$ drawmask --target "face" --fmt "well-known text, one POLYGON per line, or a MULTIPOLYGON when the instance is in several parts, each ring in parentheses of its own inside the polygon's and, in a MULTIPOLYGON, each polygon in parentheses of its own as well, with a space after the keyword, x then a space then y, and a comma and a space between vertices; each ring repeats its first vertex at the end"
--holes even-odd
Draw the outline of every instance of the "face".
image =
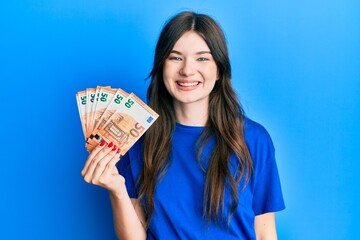
POLYGON ((182 35, 180 39, 176 43, 170 54, 166 60, 164 66, 163 77, 166 88, 169 93, 173 98, 175 106, 179 104, 193 104, 191 103, 203 104, 207 107, 209 100, 209 95, 213 88, 218 78, 217 70, 217 66, 213 58, 209 48, 203 38, 195 32, 189 31, 182 35))

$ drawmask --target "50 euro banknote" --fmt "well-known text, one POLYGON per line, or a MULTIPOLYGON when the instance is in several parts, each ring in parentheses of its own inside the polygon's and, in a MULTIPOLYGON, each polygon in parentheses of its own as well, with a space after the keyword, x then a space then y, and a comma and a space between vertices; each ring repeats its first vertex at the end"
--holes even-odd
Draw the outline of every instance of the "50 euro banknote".
POLYGON ((109 87, 101 87, 99 86, 95 88, 87 88, 86 90, 78 92, 76 95, 77 103, 83 131, 85 140, 90 135, 94 128, 94 122, 93 118, 95 110, 99 114, 101 114, 102 109, 100 109, 101 104, 97 104, 98 101, 102 103, 105 102, 105 109, 109 103, 108 103, 112 97, 112 93, 107 93, 103 91, 114 91, 109 87), (97 109, 96 106, 100 108, 97 109), (100 95, 100 100, 99 98, 100 95))
POLYGON ((92 89, 78 92, 76 96, 83 130, 86 141, 86 149, 90 152, 102 141, 111 142, 121 150, 121 156, 125 154, 156 120, 159 115, 154 111, 133 93, 129 94, 120 89, 112 89, 109 87, 97 87, 96 90, 92 89), (86 109, 92 109, 90 112, 86 109), (88 104, 91 106, 86 106, 88 104))

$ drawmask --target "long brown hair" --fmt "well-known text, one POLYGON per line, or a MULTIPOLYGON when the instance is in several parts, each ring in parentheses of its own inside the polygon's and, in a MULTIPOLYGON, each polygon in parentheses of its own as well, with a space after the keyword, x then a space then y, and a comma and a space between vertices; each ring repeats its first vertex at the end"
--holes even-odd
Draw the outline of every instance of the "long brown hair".
POLYGON ((244 178, 244 187, 248 182, 252 173, 252 160, 244 139, 243 129, 244 113, 230 82, 231 76, 231 69, 225 37, 219 25, 209 16, 192 12, 181 12, 169 20, 162 30, 156 47, 153 68, 149 76, 151 80, 147 95, 148 104, 161 116, 143 136, 143 168, 138 180, 139 192, 139 198, 145 202, 146 222, 147 226, 154 211, 154 193, 157 183, 166 172, 169 162, 172 144, 172 135, 176 121, 172 98, 165 88, 163 77, 163 71, 164 63, 177 41, 185 32, 194 31, 203 37, 209 47, 218 68, 219 78, 210 94, 209 101, 209 116, 205 127, 198 140, 198 160, 199 162, 202 150, 210 138, 214 138, 216 142, 207 169, 204 169, 206 176, 204 195, 203 212, 209 221, 213 217, 217 220, 224 209, 224 195, 226 183, 230 186, 232 202, 230 209, 230 215, 234 212, 238 204, 238 191, 240 180, 244 178), (229 160, 233 152, 237 158, 238 162, 235 174, 230 173, 229 160))

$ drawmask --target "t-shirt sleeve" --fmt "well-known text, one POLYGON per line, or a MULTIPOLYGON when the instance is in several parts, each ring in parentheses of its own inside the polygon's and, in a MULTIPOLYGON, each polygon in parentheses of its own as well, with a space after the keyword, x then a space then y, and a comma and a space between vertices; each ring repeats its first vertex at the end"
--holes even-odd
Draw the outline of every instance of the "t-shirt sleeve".
POLYGON ((135 182, 134 180, 130 162, 130 151, 127 151, 129 152, 125 154, 116 165, 120 175, 122 175, 125 179, 125 183, 129 197, 132 198, 137 198, 138 196, 135 187, 135 182))
POLYGON ((280 181, 278 170, 275 158, 275 151, 272 140, 266 130, 262 128, 260 132, 256 132, 258 133, 257 141, 254 148, 255 152, 253 162, 255 162, 254 169, 254 181, 253 204, 252 204, 255 215, 258 215, 270 212, 274 212, 279 211, 284 209, 285 207, 280 181))

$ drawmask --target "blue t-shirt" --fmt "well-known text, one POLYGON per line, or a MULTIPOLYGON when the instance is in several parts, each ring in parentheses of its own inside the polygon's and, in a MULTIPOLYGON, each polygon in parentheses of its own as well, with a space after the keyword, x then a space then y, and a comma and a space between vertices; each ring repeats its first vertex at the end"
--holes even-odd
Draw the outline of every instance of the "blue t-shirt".
MULTIPOLYGON (((211 153, 214 142, 213 138, 203 150, 201 165, 197 161, 196 143, 204 127, 185 126, 177 123, 173 134, 172 143, 171 163, 168 170, 156 186, 154 197, 155 209, 147 233, 147 239, 255 239, 254 224, 254 217, 261 214, 279 211, 285 209, 272 141, 266 130, 258 123, 246 118, 244 125, 245 140, 253 160, 253 177, 245 188, 239 187, 239 201, 237 209, 231 217, 228 225, 213 221, 208 222, 203 216, 203 210, 205 175, 201 167, 207 166, 206 159, 211 153)), ((121 160, 117 165, 120 173, 125 179, 128 193, 131 198, 138 198, 136 183, 142 168, 142 152, 141 141, 138 141, 121 160)), ((225 194, 225 223, 227 220, 227 215, 231 201, 231 192, 226 187, 225 194)), ((236 166, 237 160, 233 154, 230 160, 230 166, 236 166)))

